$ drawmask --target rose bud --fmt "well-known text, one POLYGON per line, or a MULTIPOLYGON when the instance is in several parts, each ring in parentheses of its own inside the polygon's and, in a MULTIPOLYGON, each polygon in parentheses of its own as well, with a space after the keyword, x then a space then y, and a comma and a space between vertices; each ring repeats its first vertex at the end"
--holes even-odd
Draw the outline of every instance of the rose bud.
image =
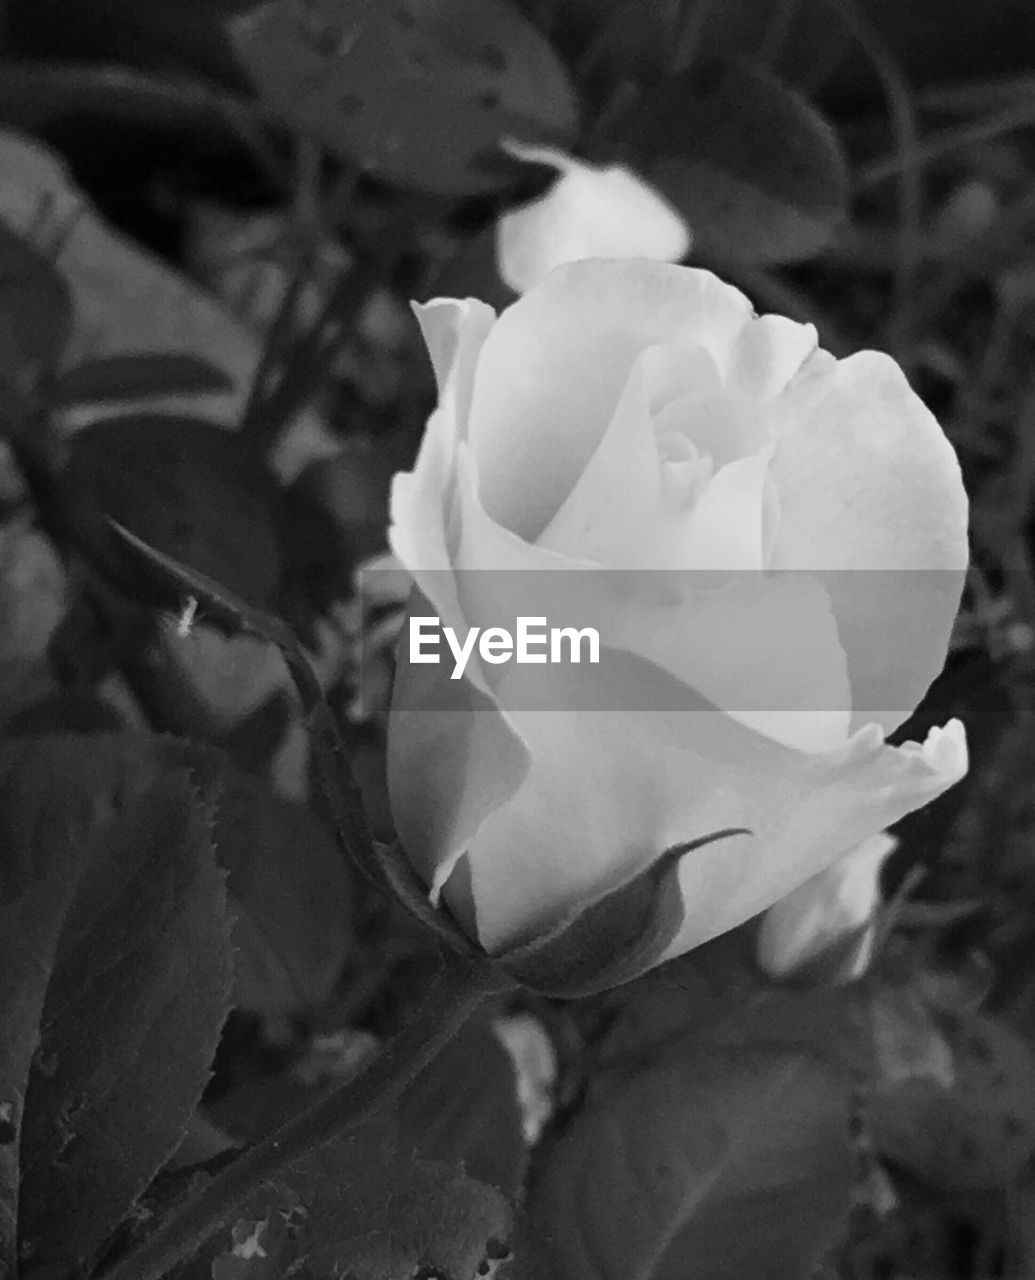
POLYGON ((823 978, 840 984, 863 976, 871 960, 876 931, 875 917, 880 904, 880 873, 887 858, 897 845, 895 837, 883 832, 864 841, 774 905, 764 914, 756 946, 758 962, 763 971, 776 978, 800 977, 823 978))
POLYGON ((668 262, 680 261, 690 249, 692 235, 681 216, 654 188, 624 165, 602 167, 587 164, 553 148, 527 145, 505 139, 501 145, 514 158, 555 168, 560 176, 543 195, 500 216, 496 226, 496 259, 500 277, 515 293, 524 293, 556 266, 589 258, 643 257, 668 262))
POLYGON ((741 924, 960 779, 968 767, 963 729, 956 721, 894 749, 884 739, 910 715, 943 665, 967 562, 967 505, 955 452, 892 358, 869 350, 840 361, 818 348, 814 327, 754 313, 746 297, 707 271, 640 260, 591 260, 558 268, 499 316, 480 301, 437 300, 417 309, 440 388, 415 468, 392 482, 390 545, 417 588, 399 652, 389 721, 388 774, 400 865, 428 897, 422 905, 537 990, 574 995, 613 986, 741 924), (598 632, 597 659, 502 660, 487 628, 512 628, 523 618, 598 632), (464 643, 481 629, 464 665, 413 653, 412 623, 430 616, 464 643))

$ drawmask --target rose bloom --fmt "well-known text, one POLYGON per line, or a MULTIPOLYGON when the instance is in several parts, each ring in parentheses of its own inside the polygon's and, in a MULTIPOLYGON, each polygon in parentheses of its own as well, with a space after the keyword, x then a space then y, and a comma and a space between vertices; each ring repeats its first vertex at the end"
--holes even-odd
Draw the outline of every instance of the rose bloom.
POLYGON ((402 644, 389 723, 389 790, 400 844, 435 905, 443 902, 471 939, 499 958, 554 944, 591 914, 605 934, 641 912, 649 884, 655 924, 624 940, 606 983, 618 982, 744 922, 965 774, 966 744, 958 721, 895 750, 883 739, 911 713, 942 666, 967 562, 966 500, 954 451, 893 360, 873 351, 838 360, 818 348, 814 327, 754 313, 746 297, 706 271, 636 259, 583 261, 558 268, 499 316, 479 301, 436 300, 417 310, 440 389, 415 469, 393 481, 390 543, 418 588, 411 613, 437 616, 462 638, 469 626, 513 625, 515 613, 598 627, 607 664, 489 665, 474 655, 456 682, 449 653, 440 664, 413 664, 402 644))

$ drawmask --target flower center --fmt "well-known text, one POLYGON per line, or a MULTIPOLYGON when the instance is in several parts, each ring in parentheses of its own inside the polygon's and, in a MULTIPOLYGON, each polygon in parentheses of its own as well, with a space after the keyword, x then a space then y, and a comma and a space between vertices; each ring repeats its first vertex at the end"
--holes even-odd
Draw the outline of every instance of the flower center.
POLYGON ((686 569, 763 569, 768 562, 776 532, 778 505, 769 467, 775 433, 765 406, 756 399, 726 386, 714 357, 703 347, 690 348, 677 342, 658 346, 645 353, 649 413, 657 452, 662 509, 655 535, 654 559, 686 569))
POLYGON ((684 508, 692 506, 700 497, 714 473, 713 457, 701 453, 689 437, 677 431, 668 431, 658 436, 657 444, 661 466, 661 473, 664 492, 674 506, 684 508))
POLYGON ((772 440, 772 431, 762 406, 747 397, 726 392, 721 394, 685 395, 670 402, 654 416, 654 427, 661 454, 661 440, 681 434, 699 456, 709 458, 715 472, 730 463, 759 454, 772 440))

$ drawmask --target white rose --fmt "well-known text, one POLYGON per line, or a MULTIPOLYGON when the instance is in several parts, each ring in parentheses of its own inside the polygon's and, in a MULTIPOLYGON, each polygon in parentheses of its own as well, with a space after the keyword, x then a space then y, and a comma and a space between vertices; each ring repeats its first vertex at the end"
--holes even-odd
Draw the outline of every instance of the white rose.
POLYGON ((621 165, 599 166, 586 163, 555 149, 503 140, 503 149, 519 160, 551 166, 558 171, 558 178, 542 195, 503 214, 496 223, 496 263, 501 278, 515 293, 524 293, 557 266, 594 257, 621 258, 638 256, 673 263, 685 257, 691 247, 691 233, 682 217, 661 194, 630 169, 621 165))
POLYGON ((461 680, 451 680, 451 663, 414 665, 402 644, 389 727, 389 787, 400 844, 436 904, 442 897, 468 935, 496 957, 538 957, 550 972, 591 949, 586 930, 612 932, 613 953, 598 984, 586 959, 574 988, 617 982, 718 935, 773 904, 856 845, 945 790, 966 772, 966 744, 958 721, 894 750, 883 738, 910 714, 943 664, 967 560, 966 503, 954 450, 891 358, 871 351, 839 361, 817 347, 815 329, 777 316, 755 317, 746 297, 705 271, 638 260, 589 261, 561 267, 498 317, 480 301, 436 300, 417 310, 438 379, 439 395, 415 469, 393 481, 390 542, 421 594, 412 612, 437 616, 458 633, 528 613, 599 625, 606 665, 490 665, 472 657, 461 680))
POLYGON ((767 910, 758 934, 757 955, 761 969, 778 979, 806 973, 815 962, 829 956, 838 981, 849 981, 864 975, 872 957, 876 928, 875 918, 880 902, 880 875, 885 862, 897 846, 897 840, 884 831, 868 838, 767 910))

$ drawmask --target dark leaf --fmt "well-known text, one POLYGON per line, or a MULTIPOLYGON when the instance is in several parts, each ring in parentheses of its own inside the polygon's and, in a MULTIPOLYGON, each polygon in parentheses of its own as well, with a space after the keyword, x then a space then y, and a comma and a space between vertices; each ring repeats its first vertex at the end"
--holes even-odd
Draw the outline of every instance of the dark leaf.
POLYGON ((600 1046, 600 1065, 628 1066, 650 1062, 660 1050, 690 1036, 699 1044, 798 1049, 830 1059, 861 1080, 871 1066, 871 1034, 865 1008, 855 988, 823 986, 794 989, 774 984, 754 964, 756 925, 754 921, 674 960, 613 993, 609 1002, 613 1015, 600 1046))
POLYGON ((32 704, 14 716, 6 727, 6 732, 12 735, 37 736, 41 734, 75 733, 82 734, 117 732, 124 727, 122 718, 115 708, 93 692, 63 692, 51 695, 32 704))
POLYGON ((213 1267, 213 1280, 259 1280, 287 1274, 292 1263, 305 1257, 313 1276, 347 1275, 352 1280, 412 1280, 416 1276, 491 1277, 509 1254, 510 1211, 500 1193, 466 1176, 458 1166, 411 1156, 397 1146, 392 1125, 374 1121, 344 1139, 335 1139, 286 1171, 282 1183, 246 1209, 213 1267), (265 1271, 258 1266, 256 1245, 279 1263, 279 1270, 265 1271), (256 1259, 250 1268, 240 1264, 256 1259))
POLYGON ((381 875, 396 901, 414 918, 454 950, 470 955, 476 954, 479 949, 464 933, 446 907, 435 907, 429 901, 427 887, 420 880, 398 842, 390 844, 374 841, 371 846, 381 875))
POLYGON ((129 804, 101 847, 95 847, 63 927, 43 1013, 38 1057, 30 1079, 22 1140, 23 1206, 18 1230, 40 1276, 61 1277, 93 1256, 180 1143, 206 1083, 222 1024, 229 1009, 230 947, 226 932, 223 882, 214 862, 208 817, 186 773, 168 775, 129 804))
POLYGON ((946 1190, 1002 1188, 1016 1180, 1035 1152, 1035 1057, 1028 1042, 1005 1024, 985 1014, 970 1012, 957 1016, 937 1015, 924 1019, 922 1007, 915 1005, 912 1029, 905 1016, 909 1006, 899 1000, 894 1061, 889 1060, 886 1032, 883 1058, 884 1078, 878 1082, 869 1120, 878 1150, 920 1177, 926 1184, 946 1190), (907 1058, 906 1040, 914 1039, 907 1058))
POLYGON ((61 273, 44 255, 0 220, 0 389, 7 388, 16 393, 31 391, 42 372, 54 366, 66 344, 72 319, 72 305, 68 287, 61 273))
POLYGON ((52 674, 45 657, 47 647, 66 614, 67 581, 65 569, 53 545, 36 527, 28 510, 23 517, 0 522, 0 722, 22 710, 34 700, 49 693, 53 687, 52 674))
MULTIPOLYGON (((39 97, 50 110, 42 120, 77 118, 91 109, 98 122, 121 121, 128 115, 153 129, 167 123, 179 126, 178 99, 210 101, 212 85, 234 84, 234 63, 219 22, 223 15, 241 7, 241 0, 152 0, 144 6, 129 0, 29 0, 24 4, 11 4, 11 28, 19 49, 45 60, 44 69, 60 69, 80 74, 44 78, 43 91, 24 90, 25 95, 39 97), (129 68, 155 69, 162 75, 146 76, 132 73, 129 68), (117 104, 110 105, 105 92, 114 80, 117 104), (107 71, 107 76, 87 76, 86 70, 107 71), (136 79, 144 83, 134 93, 136 79)), ((215 126, 204 120, 210 139, 215 126)))
POLYGON ((6 1033, 0 1056, 0 1090, 13 1105, 15 1140, 1 1149, 0 1204, 8 1248, 16 1204, 10 1179, 20 1163, 23 1182, 18 1228, 24 1254, 32 1257, 41 1277, 62 1276, 94 1255, 181 1140, 204 1085, 228 1002, 230 959, 225 929, 223 885, 212 856, 207 808, 198 800, 197 774, 180 767, 160 778, 157 757, 176 767, 177 749, 131 735, 21 739, 0 749, 0 814, 0 1016, 6 1033))
POLYGON ((347 598, 352 592, 352 575, 359 562, 386 549, 389 495, 392 476, 403 464, 385 448, 346 444, 337 455, 313 461, 292 486, 289 506, 292 569, 312 583, 317 598, 328 602, 347 598))
POLYGON ((638 1056, 648 1059, 658 1047, 689 1033, 703 1035, 758 994, 761 978, 754 964, 755 927, 753 922, 716 938, 648 972, 641 977, 600 998, 611 1013, 608 1032, 601 1046, 605 1059, 638 1056))
MULTIPOLYGON (((413 1080, 401 1096, 398 1113, 402 1148, 425 1159, 463 1166, 471 1177, 516 1199, 522 1185, 527 1159, 512 1060, 484 1018, 470 1022, 441 1054, 413 1080)), ((208 1114, 220 1130, 243 1142, 257 1141, 337 1089, 375 1042, 367 1032, 346 1030, 314 1046, 310 1056, 291 1070, 271 1073, 241 1082, 209 1104, 208 1114)))
POLYGON ((581 73, 580 86, 597 112, 604 111, 622 92, 623 86, 653 84, 668 71, 672 53, 671 40, 672 16, 665 4, 643 5, 640 0, 620 0, 599 13, 597 26, 584 53, 577 64, 581 73))
POLYGON ((295 1013, 323 1003, 329 996, 341 972, 353 941, 353 914, 349 870, 330 833, 319 820, 302 807, 270 795, 258 782, 242 775, 230 775, 218 801, 214 834, 217 858, 229 874, 228 887, 232 916, 236 974, 235 1005, 271 1016, 295 1013))
POLYGON ((18 1201, 18 1152, 30 1066, 39 1038, 39 1022, 61 926, 84 862, 84 852, 99 819, 98 807, 129 763, 95 747, 86 752, 71 738, 0 745, 0 962, 0 1093, 6 1140, 0 1144, 0 1261, 14 1271, 18 1201))
POLYGON ((242 766, 264 774, 292 719, 292 707, 284 689, 284 668, 275 648, 252 637, 227 637, 204 622, 204 610, 200 610, 188 629, 181 626, 182 615, 157 618, 146 646, 137 646, 128 665, 135 692, 152 724, 173 733, 203 741, 217 740, 229 753, 236 734, 242 766))
MULTIPOLYGON (((92 125, 88 137, 94 155, 110 139, 117 150, 128 132, 137 127, 151 137, 164 132, 200 137, 220 155, 231 153, 240 145, 234 133, 233 116, 245 108, 245 99, 220 92, 211 78, 199 79, 197 71, 233 70, 233 61, 217 15, 209 8, 197 41, 198 51, 208 55, 208 68, 200 58, 193 71, 174 78, 168 75, 170 42, 186 33, 182 3, 167 6, 165 30, 160 35, 164 75, 138 71, 128 64, 132 58, 115 60, 111 47, 100 53, 103 62, 88 61, 88 43, 95 41, 104 24, 99 13, 88 4, 65 5, 62 0, 31 0, 29 20, 38 31, 59 27, 75 62, 13 58, 6 60, 0 84, 0 121, 27 133, 46 135, 58 121, 72 119, 92 125)), ((118 15, 116 4, 106 5, 103 19, 121 20, 120 36, 136 46, 126 52, 140 54, 139 33, 130 31, 129 18, 155 15, 162 7, 157 3, 146 6, 129 5, 118 15)))
POLYGON ((666 81, 644 98, 627 127, 620 145, 629 158, 685 217, 693 231, 695 254, 715 264, 759 264, 797 261, 813 255, 826 244, 847 207, 847 167, 834 131, 803 96, 761 71, 740 63, 709 58, 666 81))
POLYGON ((848 1088, 844 1075, 813 1057, 793 1050, 701 1047, 686 1039, 626 1082, 622 1089, 579 1115, 545 1155, 540 1178, 532 1193, 527 1221, 529 1246, 538 1252, 541 1278, 564 1276, 566 1280, 729 1280, 803 1280, 849 1210, 854 1161, 848 1134, 848 1088))
POLYGON ((107 528, 129 563, 143 573, 157 599, 166 608, 189 599, 203 606, 207 619, 230 635, 251 633, 278 647, 291 676, 311 738, 313 752, 338 839, 355 863, 369 878, 377 878, 373 858, 374 847, 362 805, 362 797, 349 764, 342 735, 314 670, 289 627, 278 618, 254 608, 204 574, 183 565, 154 548, 115 521, 110 521, 107 528))
POLYGON ((132 400, 145 397, 228 392, 234 390, 234 381, 227 373, 208 361, 194 355, 151 352, 129 354, 86 361, 69 369, 58 378, 51 392, 51 403, 58 408, 102 401, 132 400))
POLYGON ((531 142, 569 143, 575 134, 577 108, 565 69, 543 36, 504 0, 319 0, 302 8, 270 1, 232 19, 227 26, 238 56, 264 98, 292 124, 334 154, 345 156, 399 184, 452 195, 487 190, 512 182, 515 169, 499 152, 499 139, 507 134, 531 142))
POLYGON ((150 575, 139 572, 138 561, 126 553, 124 541, 112 532, 107 520, 112 519, 158 550, 217 581, 255 606, 271 606, 281 577, 282 553, 278 524, 279 491, 274 479, 230 432, 197 419, 155 414, 128 416, 91 425, 74 435, 60 484, 75 536, 87 554, 116 585, 144 603, 156 603, 150 575))
POLYGON ((105 521, 107 528, 132 572, 148 579, 147 590, 156 607, 178 613, 191 598, 202 605, 205 622, 230 637, 246 634, 260 637, 283 650, 294 647, 296 642, 290 628, 277 617, 256 608, 212 577, 150 544, 114 519, 105 521))
POLYGON ((325 1147, 305 1180, 293 1180, 313 1217, 311 1263, 316 1274, 353 1273, 357 1280, 410 1280, 424 1268, 432 1274, 491 1276, 509 1254, 510 1210, 502 1194, 468 1177, 460 1167, 398 1153, 375 1167, 352 1168, 347 1179, 338 1178, 334 1150, 325 1147))
POLYGON ((501 1191, 514 1201, 521 1194, 527 1158, 513 1064, 507 1051, 485 1021, 470 1022, 444 1051, 418 1076, 402 1096, 400 1118, 402 1137, 421 1157, 463 1166, 470 1176, 501 1191))

